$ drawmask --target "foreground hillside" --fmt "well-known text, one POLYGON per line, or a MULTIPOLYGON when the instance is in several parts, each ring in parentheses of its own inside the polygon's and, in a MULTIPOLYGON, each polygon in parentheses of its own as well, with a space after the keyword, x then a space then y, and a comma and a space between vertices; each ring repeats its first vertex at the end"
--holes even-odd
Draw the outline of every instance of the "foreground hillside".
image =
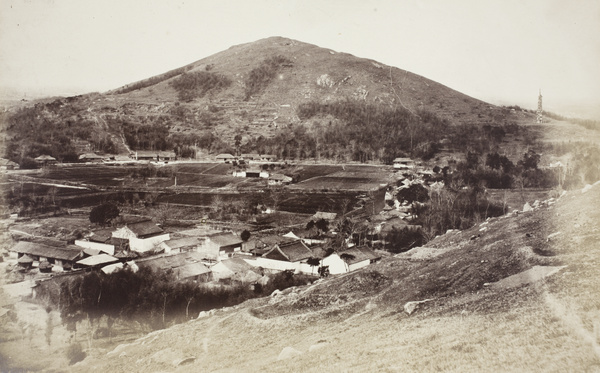
POLYGON ((541 204, 533 211, 492 219, 467 231, 446 234, 431 241, 426 248, 417 248, 351 274, 319 281, 307 287, 291 289, 269 298, 253 300, 236 307, 203 314, 196 320, 152 333, 132 343, 121 345, 111 351, 91 350, 87 359, 73 366, 74 371, 88 372, 175 371, 272 371, 276 372, 305 371, 592 371, 600 370, 600 299, 596 292, 600 284, 600 185, 563 195, 559 200, 541 204), (406 302, 429 300, 416 307, 407 307, 406 302))

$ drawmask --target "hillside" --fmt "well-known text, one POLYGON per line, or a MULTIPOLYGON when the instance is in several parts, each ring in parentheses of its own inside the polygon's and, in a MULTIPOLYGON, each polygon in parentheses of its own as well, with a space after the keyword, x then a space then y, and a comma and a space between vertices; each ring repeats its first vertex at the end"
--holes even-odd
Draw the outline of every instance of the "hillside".
POLYGON ((299 371, 473 371, 596 371, 600 366, 600 301, 595 290, 599 287, 600 184, 540 204, 534 211, 491 219, 471 229, 438 237, 422 248, 385 258, 379 263, 350 274, 318 281, 306 287, 289 289, 276 296, 249 301, 235 307, 201 314, 196 320, 152 333, 131 343, 120 345, 112 350, 93 349, 87 359, 73 366, 74 371, 121 372, 159 370, 183 372, 201 371, 230 372, 243 370, 276 372, 299 371), (412 301, 427 301, 412 309, 406 304, 412 301))
POLYGON ((421 76, 371 60, 280 37, 273 37, 237 46, 160 75, 106 92, 32 103, 29 110, 13 108, 2 121, 8 134, 8 158, 19 162, 46 153, 65 161, 72 161, 77 155, 87 151, 112 154, 127 153, 128 149, 143 149, 176 150, 181 157, 232 152, 240 145, 247 152, 279 152, 279 156, 321 157, 319 143, 330 142, 342 132, 341 142, 333 146, 335 154, 323 154, 325 158, 343 157, 361 161, 389 159, 404 154, 422 156, 414 149, 430 147, 453 133, 447 131, 448 126, 459 125, 480 129, 483 125, 504 126, 533 120, 533 114, 523 111, 497 107, 468 96, 421 76), (365 129, 365 136, 372 139, 383 133, 390 134, 388 142, 373 143, 365 139, 356 141, 363 153, 351 154, 343 147, 365 129), (289 150, 283 149, 295 137, 300 144, 292 142, 289 150), (233 137, 238 134, 243 136, 238 145, 233 137), (306 155, 297 149, 308 149, 306 155), (305 131, 311 136, 304 140, 305 131))

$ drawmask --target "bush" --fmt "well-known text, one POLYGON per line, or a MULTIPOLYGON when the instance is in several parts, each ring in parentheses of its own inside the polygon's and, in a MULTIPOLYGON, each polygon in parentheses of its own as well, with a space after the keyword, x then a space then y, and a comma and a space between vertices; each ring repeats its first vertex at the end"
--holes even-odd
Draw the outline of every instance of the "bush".
POLYGON ((421 229, 410 229, 408 228, 398 229, 395 227, 387 234, 386 239, 385 249, 393 253, 398 253, 406 251, 414 247, 420 246, 426 242, 424 235, 421 229))
POLYGON ((67 348, 66 355, 70 365, 74 364, 85 359, 86 355, 81 346, 79 343, 73 343, 67 348))

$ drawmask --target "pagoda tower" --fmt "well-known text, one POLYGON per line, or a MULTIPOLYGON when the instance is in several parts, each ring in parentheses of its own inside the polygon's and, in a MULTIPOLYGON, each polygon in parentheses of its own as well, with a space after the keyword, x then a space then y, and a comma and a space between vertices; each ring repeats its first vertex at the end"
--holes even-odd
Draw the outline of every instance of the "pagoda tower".
POLYGON ((541 90, 540 88, 538 100, 537 117, 536 123, 543 123, 543 118, 542 99, 541 90))

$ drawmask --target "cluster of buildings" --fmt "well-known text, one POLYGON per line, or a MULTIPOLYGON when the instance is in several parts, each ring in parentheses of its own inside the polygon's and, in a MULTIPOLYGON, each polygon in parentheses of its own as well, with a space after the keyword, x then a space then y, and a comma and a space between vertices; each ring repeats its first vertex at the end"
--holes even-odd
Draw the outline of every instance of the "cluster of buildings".
POLYGON ((118 228, 97 230, 84 239, 77 240, 72 244, 59 245, 44 243, 20 241, 9 251, 22 270, 38 268, 40 272, 55 272, 87 270, 98 270, 108 274, 118 269, 127 267, 133 270, 146 267, 156 270, 169 271, 179 280, 190 280, 200 282, 240 281, 249 285, 267 281, 270 274, 285 271, 314 275, 341 274, 364 267, 380 259, 379 255, 367 247, 350 247, 341 251, 325 250, 323 241, 303 239, 290 232, 285 235, 265 235, 242 240, 238 234, 201 227, 173 233, 166 232, 149 220, 130 223, 118 228))

